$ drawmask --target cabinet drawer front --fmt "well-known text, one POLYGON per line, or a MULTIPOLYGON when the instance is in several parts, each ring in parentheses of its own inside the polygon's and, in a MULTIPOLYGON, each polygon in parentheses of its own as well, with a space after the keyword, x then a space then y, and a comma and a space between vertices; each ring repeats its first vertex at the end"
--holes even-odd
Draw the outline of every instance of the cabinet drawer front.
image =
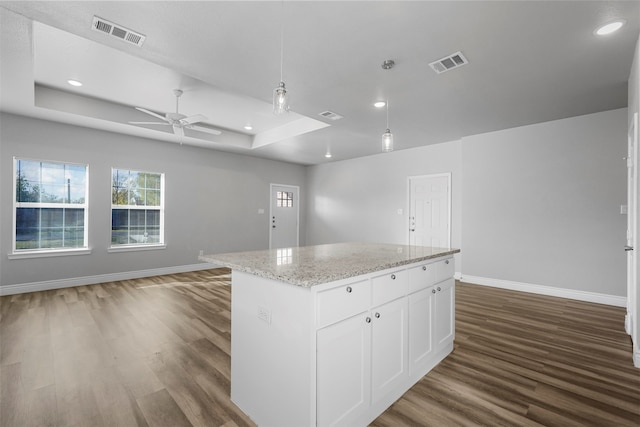
POLYGON ((445 260, 437 262, 436 265, 436 281, 439 282, 453 277, 455 272, 454 259, 450 258, 445 260))
POLYGON ((436 263, 431 263, 409 269, 408 273, 409 275, 409 294, 426 288, 436 283, 436 263))
POLYGON ((408 274, 406 270, 400 270, 372 278, 372 294, 373 306, 380 305, 406 295, 407 291, 408 274))
POLYGON ((321 328, 346 318, 365 311, 369 309, 371 296, 369 281, 364 280, 317 293, 317 327, 321 328))

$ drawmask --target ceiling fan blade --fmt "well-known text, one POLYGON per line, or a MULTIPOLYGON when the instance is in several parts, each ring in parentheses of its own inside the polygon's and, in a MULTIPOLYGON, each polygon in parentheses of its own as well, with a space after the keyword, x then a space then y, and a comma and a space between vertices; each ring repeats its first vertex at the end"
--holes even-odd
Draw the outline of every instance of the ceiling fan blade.
POLYGON ((165 121, 167 120, 166 117, 151 111, 140 107, 135 107, 135 109, 150 115, 158 118, 165 121))
POLYGON ((180 120, 181 124, 186 125, 208 120, 207 119, 207 117, 203 115, 198 114, 193 116, 186 117, 180 120))
POLYGON ((164 125, 166 126, 171 124, 164 122, 138 122, 130 121, 129 124, 144 125, 164 125))
POLYGON ((182 126, 177 125, 173 125, 173 128, 174 134, 181 137, 184 136, 184 131, 182 127, 182 126))
POLYGON ((216 129, 207 128, 202 126, 190 126, 189 128, 197 131, 204 132, 216 135, 220 135, 222 132, 216 129))

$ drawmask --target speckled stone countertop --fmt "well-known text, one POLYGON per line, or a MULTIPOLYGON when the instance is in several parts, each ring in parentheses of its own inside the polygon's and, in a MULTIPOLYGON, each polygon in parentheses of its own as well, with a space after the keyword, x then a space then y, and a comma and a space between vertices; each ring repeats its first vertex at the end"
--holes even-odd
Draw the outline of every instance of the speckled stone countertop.
POLYGON ((370 243, 339 243, 311 246, 209 255, 200 256, 199 260, 253 274, 260 277, 276 280, 303 287, 307 287, 339 280, 453 254, 461 251, 457 249, 370 243))

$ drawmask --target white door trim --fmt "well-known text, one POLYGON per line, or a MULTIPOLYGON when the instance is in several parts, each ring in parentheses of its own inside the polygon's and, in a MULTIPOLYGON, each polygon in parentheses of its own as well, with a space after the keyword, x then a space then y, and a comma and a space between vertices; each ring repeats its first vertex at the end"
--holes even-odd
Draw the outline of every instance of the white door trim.
POLYGON ((407 244, 411 244, 410 220, 411 214, 411 179, 428 178, 447 177, 447 184, 448 188, 447 192, 448 198, 448 226, 447 235, 448 247, 451 247, 451 232, 452 210, 452 190, 451 186, 452 176, 452 172, 447 172, 443 173, 429 174, 423 175, 411 176, 407 176, 407 191, 406 204, 407 208, 406 225, 406 238, 407 244))
POLYGON ((284 184, 270 183, 269 194, 269 214, 268 218, 269 240, 269 248, 272 249, 272 229, 271 220, 273 216, 272 208, 273 206, 272 200, 274 187, 285 187, 289 188, 296 189, 298 197, 296 208, 296 246, 299 246, 299 239, 300 223, 299 219, 300 213, 300 187, 295 185, 284 184))

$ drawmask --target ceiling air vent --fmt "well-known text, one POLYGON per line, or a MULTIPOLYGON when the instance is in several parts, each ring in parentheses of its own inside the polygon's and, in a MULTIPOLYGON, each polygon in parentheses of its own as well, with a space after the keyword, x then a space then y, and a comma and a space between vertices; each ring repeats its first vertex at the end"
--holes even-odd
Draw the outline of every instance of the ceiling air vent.
POLYGON ((343 118, 344 117, 336 113, 329 111, 325 111, 320 113, 319 114, 319 115, 325 118, 332 120, 338 120, 343 118))
POLYGON ((94 15, 93 19, 92 28, 96 31, 105 33, 131 44, 141 47, 144 42, 146 37, 144 35, 135 32, 124 27, 98 17, 94 15))
POLYGON ((440 59, 429 64, 434 71, 439 74, 443 73, 450 70, 460 67, 469 63, 460 51, 446 57, 440 59))

